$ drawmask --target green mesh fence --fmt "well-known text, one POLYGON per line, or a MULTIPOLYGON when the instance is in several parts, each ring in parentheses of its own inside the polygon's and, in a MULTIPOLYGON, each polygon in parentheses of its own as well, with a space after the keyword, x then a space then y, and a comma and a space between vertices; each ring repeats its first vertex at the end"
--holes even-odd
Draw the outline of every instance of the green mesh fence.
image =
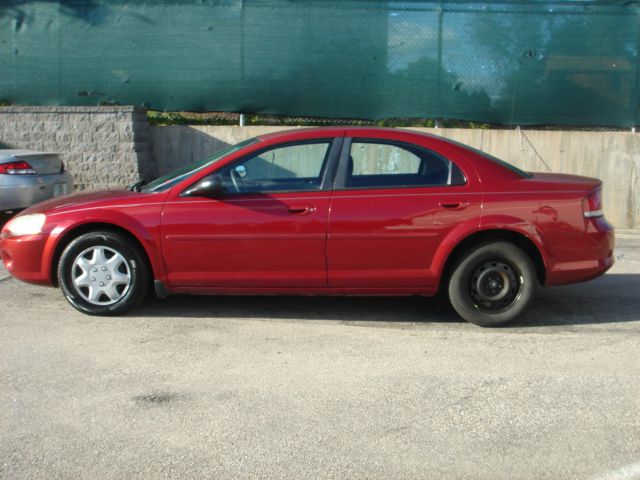
POLYGON ((17 104, 97 105, 101 103, 140 105, 162 110, 254 112, 287 115, 373 119, 418 117, 455 119, 510 125, 537 124, 627 126, 639 124, 639 87, 640 9, 637 2, 593 1, 545 1, 443 2, 356 0, 276 0, 34 1, 6 0, 0 2, 0 100, 17 104))

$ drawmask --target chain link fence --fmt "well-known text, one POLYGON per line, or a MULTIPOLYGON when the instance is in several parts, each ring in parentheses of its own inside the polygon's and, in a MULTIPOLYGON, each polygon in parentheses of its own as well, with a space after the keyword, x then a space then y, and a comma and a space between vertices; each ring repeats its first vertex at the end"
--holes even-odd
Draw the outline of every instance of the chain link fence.
POLYGON ((0 3, 0 101, 15 104, 93 105, 102 104, 138 105, 158 110, 242 112, 292 116, 378 120, 390 118, 450 119, 504 125, 538 125, 630 127, 639 124, 639 92, 640 8, 636 2, 566 0, 553 2, 538 1, 440 2, 360 0, 165 0, 154 2, 138 0, 40 1, 10 0, 0 3))

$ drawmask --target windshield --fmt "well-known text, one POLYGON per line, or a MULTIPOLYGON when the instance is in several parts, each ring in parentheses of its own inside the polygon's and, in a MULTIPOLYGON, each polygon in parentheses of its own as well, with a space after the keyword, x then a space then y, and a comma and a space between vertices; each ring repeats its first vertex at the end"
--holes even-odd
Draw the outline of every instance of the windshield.
POLYGON ((254 143, 258 142, 258 138, 251 138, 235 145, 231 145, 200 161, 186 165, 175 170, 148 183, 142 188, 141 192, 149 193, 166 191, 184 179, 197 171, 207 167, 226 156, 254 143))

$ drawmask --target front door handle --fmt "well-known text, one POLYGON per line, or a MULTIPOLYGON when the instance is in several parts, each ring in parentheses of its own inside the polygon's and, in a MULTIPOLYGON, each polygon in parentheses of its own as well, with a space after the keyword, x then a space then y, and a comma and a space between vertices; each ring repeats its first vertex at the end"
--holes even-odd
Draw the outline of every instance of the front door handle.
POLYGON ((287 208, 288 212, 294 215, 308 215, 312 213, 316 210, 315 206, 311 205, 290 205, 292 206, 287 206, 287 208))
POLYGON ((471 204, 468 202, 457 202, 454 201, 450 202, 441 202, 439 203, 440 207, 451 210, 461 210, 466 208, 471 204))

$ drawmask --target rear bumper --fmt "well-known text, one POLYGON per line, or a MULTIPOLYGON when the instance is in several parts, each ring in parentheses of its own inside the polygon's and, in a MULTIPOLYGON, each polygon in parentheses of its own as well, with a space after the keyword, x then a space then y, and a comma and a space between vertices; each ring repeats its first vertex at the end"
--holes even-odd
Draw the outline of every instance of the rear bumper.
POLYGON ((571 247, 564 250, 558 260, 547 273, 546 286, 559 285, 582 282, 595 278, 603 274, 614 265, 614 256, 615 236, 613 227, 603 217, 587 220, 586 232, 582 235, 577 235, 571 239, 571 247))
POLYGON ((67 172, 59 174, 41 175, 0 175, 0 211, 10 211, 24 209, 36 203, 58 196, 67 194, 73 192, 74 186, 73 177, 67 172))
POLYGON ((0 255, 6 268, 11 275, 20 280, 41 285, 52 285, 51 273, 48 264, 45 260, 45 256, 47 251, 49 235, 25 235, 27 236, 0 238, 0 255))

